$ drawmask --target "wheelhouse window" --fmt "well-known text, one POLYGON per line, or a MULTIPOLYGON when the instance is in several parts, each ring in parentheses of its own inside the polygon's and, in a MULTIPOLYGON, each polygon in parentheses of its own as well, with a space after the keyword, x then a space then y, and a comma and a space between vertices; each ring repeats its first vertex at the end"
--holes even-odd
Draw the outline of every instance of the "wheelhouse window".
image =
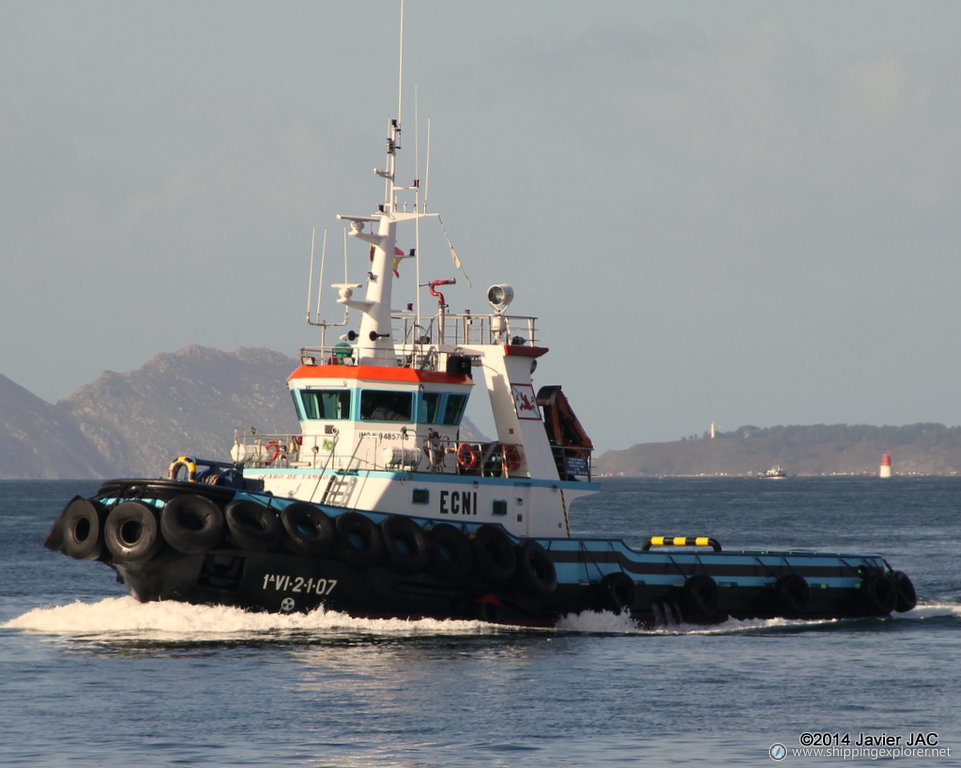
POLYGON ((442 394, 437 392, 425 392, 421 393, 420 402, 417 419, 418 423, 434 424, 439 422, 441 407, 442 394))
POLYGON ((295 403, 302 420, 341 420, 350 418, 351 391, 344 389, 305 389, 294 391, 295 403))
POLYGON ((439 392, 420 392, 416 417, 419 424, 439 424, 457 426, 460 422, 466 407, 467 395, 439 392))
POLYGON ((444 411, 443 423, 446 425, 459 425, 461 421, 467 402, 468 396, 459 394, 448 394, 444 411))
POLYGON ((411 422, 413 417, 413 392, 408 392, 385 390, 362 390, 360 398, 360 416, 363 421, 380 421, 411 422))

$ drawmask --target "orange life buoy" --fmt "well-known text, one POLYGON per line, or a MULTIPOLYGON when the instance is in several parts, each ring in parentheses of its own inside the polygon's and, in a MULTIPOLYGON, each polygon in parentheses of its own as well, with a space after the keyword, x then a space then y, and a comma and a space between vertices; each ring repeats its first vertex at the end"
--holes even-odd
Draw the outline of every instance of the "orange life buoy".
POLYGON ((503 464, 507 471, 515 471, 519 469, 521 465, 521 454, 519 448, 515 445, 503 445, 503 464))
POLYGON ((281 452, 281 446, 279 440, 271 440, 264 445, 266 454, 265 461, 265 465, 271 465, 277 460, 281 452))
POLYGON ((457 461, 459 466, 463 469, 472 469, 477 467, 479 459, 477 450, 474 445, 465 442, 459 445, 457 451, 457 461))

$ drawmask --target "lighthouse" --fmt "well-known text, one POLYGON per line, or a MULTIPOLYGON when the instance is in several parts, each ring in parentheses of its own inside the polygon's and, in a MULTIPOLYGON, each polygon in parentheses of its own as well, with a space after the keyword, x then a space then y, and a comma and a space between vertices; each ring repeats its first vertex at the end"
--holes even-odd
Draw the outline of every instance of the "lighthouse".
POLYGON ((890 478, 892 475, 892 466, 890 453, 884 453, 882 457, 879 473, 879 478, 890 478))

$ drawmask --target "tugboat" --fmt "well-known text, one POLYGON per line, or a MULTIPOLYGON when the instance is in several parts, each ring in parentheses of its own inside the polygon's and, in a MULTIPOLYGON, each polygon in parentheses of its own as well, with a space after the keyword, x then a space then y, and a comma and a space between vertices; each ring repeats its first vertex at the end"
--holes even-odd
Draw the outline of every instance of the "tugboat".
POLYGON ((456 284, 452 278, 426 282, 436 304, 430 314, 422 314, 419 294, 399 312, 392 307, 399 263, 413 261, 420 286, 421 253, 399 249, 398 229, 435 217, 421 201, 419 182, 398 184, 397 160, 403 144, 400 115, 389 121, 385 167, 374 172, 385 184, 384 199, 371 214, 338 216, 360 247, 365 283, 334 283, 345 320, 320 323, 320 345, 301 348, 300 364, 287 381, 300 424, 300 434, 236 434, 230 462, 177 457, 164 479, 132 478, 105 481, 93 497, 69 500, 44 541, 49 549, 111 566, 136 599, 231 605, 255 611, 302 612, 323 608, 359 617, 465 619, 525 626, 554 626, 563 617, 593 610, 625 614, 642 626, 681 622, 711 624, 729 619, 785 617, 815 619, 885 615, 914 608, 916 596, 911 580, 876 554, 829 554, 806 551, 725 551, 713 537, 652 536, 640 551, 619 540, 573 536, 567 513, 573 501, 600 488, 592 479, 592 443, 560 385, 535 387, 532 376, 538 359, 549 351, 537 338, 536 317, 509 313, 515 292, 507 283, 486 290, 490 311, 453 313, 439 288, 456 284), (463 420, 468 400, 486 396, 497 433, 491 440, 468 439, 463 420), (351 310, 361 318, 356 331, 347 325, 351 310))

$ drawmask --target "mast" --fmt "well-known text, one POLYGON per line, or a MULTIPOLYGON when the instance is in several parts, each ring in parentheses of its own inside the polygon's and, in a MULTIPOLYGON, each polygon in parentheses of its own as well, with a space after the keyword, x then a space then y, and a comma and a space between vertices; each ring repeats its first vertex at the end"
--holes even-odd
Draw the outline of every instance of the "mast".
POLYGON ((339 219, 351 221, 350 235, 369 244, 369 265, 365 298, 353 298, 353 285, 341 285, 339 302, 360 311, 362 316, 357 345, 357 363, 363 365, 396 365, 396 360, 391 319, 391 307, 394 259, 398 256, 414 256, 414 251, 404 255, 397 247, 397 223, 420 218, 425 215, 419 211, 409 212, 399 210, 397 195, 399 191, 417 188, 396 185, 396 169, 397 153, 402 147, 402 139, 404 2, 401 0, 400 38, 399 47, 397 116, 389 121, 386 143, 386 167, 374 170, 375 174, 385 180, 384 200, 378 207, 378 211, 368 216, 338 215, 339 219))
POLYGON ((337 215, 339 219, 351 221, 350 235, 369 244, 370 262, 366 294, 363 300, 353 298, 351 287, 341 288, 341 295, 338 301, 362 313, 358 342, 358 363, 362 365, 390 365, 395 363, 394 346, 391 334, 392 265, 396 247, 397 202, 395 186, 396 156, 401 147, 401 122, 403 69, 404 2, 401 0, 397 116, 389 121, 386 143, 386 166, 373 172, 385 180, 384 201, 378 207, 378 212, 370 216, 337 215))

